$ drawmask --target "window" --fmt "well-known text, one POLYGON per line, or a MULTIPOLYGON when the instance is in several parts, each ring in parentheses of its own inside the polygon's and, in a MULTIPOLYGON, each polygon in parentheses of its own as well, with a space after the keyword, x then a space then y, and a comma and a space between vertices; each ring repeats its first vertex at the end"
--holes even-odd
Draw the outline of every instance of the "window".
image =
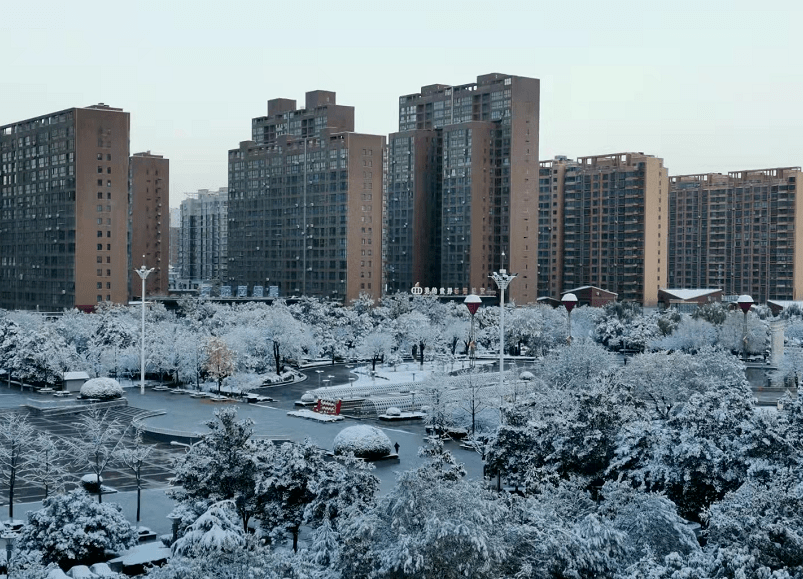
POLYGON ((98 199, 103 199, 103 192, 98 192, 98 199))
POLYGON ((102 289, 102 282, 97 282, 96 285, 96 289, 102 289))
POLYGON ((102 263, 102 256, 97 256, 97 263, 102 263))
POLYGON ((111 270, 109 269, 106 270, 106 275, 109 276, 111 276, 111 270))
POLYGON ((106 237, 109 238, 111 237, 111 231, 109 231, 111 230, 107 231, 107 233, 106 237))
POLYGON ((111 282, 107 282, 106 285, 106 289, 111 289, 111 282))
POLYGON ((103 232, 99 230, 98 232, 97 230, 97 237, 103 237, 103 232))
POLYGON ((110 262, 110 256, 107 256, 106 259, 106 263, 109 264, 110 262))
POLYGON ((106 299, 107 301, 111 301, 111 296, 107 294, 106 299))
POLYGON ((111 167, 107 167, 107 174, 111 174, 111 167))
POLYGON ((106 159, 107 161, 111 161, 111 154, 107 154, 106 159))
POLYGON ((97 220, 97 224, 100 225, 102 225, 103 220, 102 218, 98 218, 97 220))
POLYGON ((98 251, 102 251, 103 249, 103 245, 101 244, 97 244, 97 249, 98 251))
POLYGON ((109 179, 107 182, 107 187, 111 187, 111 182, 109 179))
POLYGON ((110 200, 111 198, 111 192, 107 192, 107 199, 110 200))
POLYGON ((102 300, 102 295, 97 295, 97 301, 99 304, 102 300))
POLYGON ((98 153, 97 156, 97 160, 101 161, 103 157, 102 153, 98 153))
POLYGON ((98 179, 98 186, 102 186, 103 185, 103 181, 102 179, 98 179))
POLYGON ((97 205, 97 210, 98 212, 102 212, 103 210, 103 205, 99 205, 101 204, 97 205))
POLYGON ((111 249, 111 245, 109 244, 107 244, 107 251, 110 251, 111 249))
POLYGON ((97 169, 98 174, 103 173, 103 168, 102 166, 98 166, 97 169))
POLYGON ((102 269, 97 269, 97 276, 102 276, 102 269))

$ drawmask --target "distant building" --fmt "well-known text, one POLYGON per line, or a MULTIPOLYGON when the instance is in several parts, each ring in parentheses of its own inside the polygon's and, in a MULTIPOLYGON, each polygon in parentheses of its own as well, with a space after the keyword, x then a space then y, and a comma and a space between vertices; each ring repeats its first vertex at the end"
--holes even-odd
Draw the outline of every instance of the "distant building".
POLYGON ((177 268, 179 259, 179 247, 181 243, 181 212, 180 208, 170 208, 170 242, 169 265, 173 269, 177 268))
POLYGON ((178 261, 178 277, 183 280, 192 280, 198 282, 214 282, 219 283, 228 281, 228 255, 227 251, 228 211, 228 189, 224 187, 216 191, 200 190, 196 193, 187 194, 180 207, 180 230, 181 234, 178 261))
POLYGON ((584 286, 567 290, 561 293, 561 300, 566 293, 573 293, 577 298, 577 305, 580 306, 584 305, 592 307, 603 307, 607 304, 617 300, 617 294, 594 286, 584 286))
POLYGON ((536 301, 536 223, 540 88, 539 79, 494 73, 479 76, 474 83, 456 86, 432 85, 422 87, 420 92, 399 97, 399 131, 389 135, 386 208, 387 236, 385 281, 388 292, 407 291, 417 283, 425 287, 469 288, 476 291, 497 289, 488 274, 501 268, 520 274, 508 289, 511 299, 521 304, 536 301))
POLYGON ((658 291, 658 301, 660 306, 664 308, 675 307, 691 304, 698 306, 714 302, 721 302, 723 298, 723 293, 721 289, 679 289, 665 288, 658 291))
POLYGON ((802 174, 799 166, 734 172, 675 176, 670 179, 668 284, 677 287, 720 287, 728 295, 749 294, 756 303, 771 300, 800 300, 803 296, 803 205, 797 194, 802 174))
POLYGON ((334 92, 317 90, 306 93, 305 108, 297 108, 295 99, 276 99, 269 101, 267 116, 252 119, 252 140, 242 142, 239 148, 229 151, 228 282, 234 287, 245 285, 251 293, 255 287, 277 287, 281 297, 308 295, 348 302, 364 293, 376 299, 382 295, 382 204, 385 136, 354 133, 354 107, 337 105, 334 92))
POLYGON ((169 279, 169 258, 170 250, 169 221, 169 160, 161 156, 148 153, 135 153, 130 160, 129 194, 130 232, 130 261, 128 269, 130 282, 129 299, 141 296, 141 278, 133 271, 144 265, 153 270, 146 279, 146 295, 167 295, 169 279))
POLYGON ((539 176, 538 227, 530 232, 538 244, 538 292, 544 296, 554 296, 573 287, 596 286, 617 294, 619 300, 638 302, 645 306, 656 306, 658 297, 658 290, 667 280, 667 242, 669 178, 662 159, 640 153, 627 153, 582 157, 575 161, 562 156, 541 163, 539 176))
POLYGON ((128 195, 130 118, 127 112, 101 104, 83 108, 71 108, 30 119, 0 126, 0 307, 8 309, 36 309, 54 311, 75 307, 91 309, 101 301, 124 303, 128 300, 129 263, 128 252, 128 195))

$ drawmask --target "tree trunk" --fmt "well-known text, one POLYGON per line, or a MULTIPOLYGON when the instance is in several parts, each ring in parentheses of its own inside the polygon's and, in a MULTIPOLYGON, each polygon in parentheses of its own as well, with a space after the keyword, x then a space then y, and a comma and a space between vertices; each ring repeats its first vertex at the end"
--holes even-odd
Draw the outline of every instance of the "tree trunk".
POLYGON ((373 356, 375 357, 372 357, 372 371, 375 371, 375 364, 376 366, 377 357, 373 356))
POLYGON ((291 530, 293 537, 293 547, 294 553, 297 553, 298 547, 298 545, 299 527, 293 527, 291 530))
POLYGON ((139 482, 138 481, 137 488, 137 501, 136 520, 137 524, 139 524, 141 519, 140 518, 141 494, 141 486, 139 482))
POLYGON ((424 355, 425 345, 422 341, 422 343, 419 343, 420 362, 420 366, 422 370, 423 369, 424 361, 424 355))
POLYGON ((278 343, 274 339, 273 344, 273 350, 277 375, 281 374, 282 369, 280 363, 280 348, 278 343))
POLYGON ((9 485, 9 517, 13 522, 14 516, 13 510, 14 502, 14 490, 15 484, 16 470, 13 466, 10 472, 9 485))
POLYGON ((222 377, 218 377, 218 395, 221 396, 222 381, 222 377))

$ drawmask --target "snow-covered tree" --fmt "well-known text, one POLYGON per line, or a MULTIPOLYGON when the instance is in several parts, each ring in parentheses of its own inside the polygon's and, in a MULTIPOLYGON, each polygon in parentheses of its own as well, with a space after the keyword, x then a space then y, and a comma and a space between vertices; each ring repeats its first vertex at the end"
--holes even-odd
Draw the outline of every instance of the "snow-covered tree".
POLYGON ((401 316, 398 322, 401 329, 406 340, 415 350, 418 356, 421 367, 423 367, 425 351, 427 347, 434 344, 438 337, 438 329, 433 325, 428 317, 419 311, 413 311, 401 316))
POLYGON ((685 315, 674 330, 669 334, 659 338, 651 343, 650 347, 654 349, 673 350, 678 350, 689 353, 693 353, 705 347, 711 347, 716 343, 717 337, 717 332, 715 327, 709 322, 701 318, 696 319, 685 315))
POLYGON ((258 482, 256 492, 259 497, 260 510, 259 515, 263 525, 271 529, 272 536, 281 537, 286 533, 291 534, 294 553, 298 548, 298 539, 301 527, 305 520, 305 512, 308 505, 315 499, 314 482, 321 472, 327 468, 323 452, 308 439, 302 444, 286 443, 279 445, 267 443, 266 448, 271 458, 263 475, 258 482))
POLYGON ((68 472, 65 466, 68 457, 65 445, 62 441, 46 432, 38 432, 33 440, 28 452, 27 468, 21 474, 24 479, 44 491, 45 499, 49 496, 51 492, 61 492, 64 488, 64 482, 68 472))
POLYGON ((9 512, 9 518, 14 519, 14 495, 18 477, 24 478, 24 472, 31 457, 29 452, 35 440, 36 431, 33 425, 28 422, 26 414, 18 412, 4 412, 0 417, 0 475, 4 479, 8 490, 9 512))
POLYGON ((90 564, 102 560, 107 551, 119 552, 135 544, 137 540, 135 530, 125 518, 119 505, 95 503, 83 490, 75 490, 66 494, 51 496, 43 501, 43 509, 28 513, 28 523, 23 528, 17 543, 26 550, 39 552, 44 563, 57 563, 63 570, 78 564, 90 564))
POLYGON ((382 360, 391 353, 394 345, 394 341, 392 337, 385 332, 375 331, 365 336, 361 343, 359 350, 362 356, 372 361, 372 370, 375 370, 376 362, 382 360))
POLYGON ((76 435, 66 440, 72 458, 79 465, 90 469, 94 476, 97 483, 98 497, 98 503, 102 502, 102 475, 115 458, 117 450, 123 445, 126 430, 118 420, 113 418, 107 410, 91 409, 80 417, 76 429, 76 435))
POLYGON ((232 501, 228 500, 218 502, 210 506, 185 532, 171 547, 174 556, 195 558, 208 557, 218 557, 222 555, 234 553, 243 549, 246 544, 246 537, 245 532, 240 524, 232 501))
POLYGON ((175 466, 175 480, 179 486, 168 492, 174 500, 186 505, 205 504, 204 509, 214 503, 225 500, 232 500, 245 533, 251 518, 258 512, 259 507, 256 487, 259 479, 262 466, 270 461, 271 456, 265 453, 251 438, 253 431, 253 422, 249 419, 237 420, 236 409, 225 408, 215 412, 214 418, 206 423, 210 431, 198 442, 192 445, 186 454, 177 460, 175 466))
POLYGON ((235 370, 234 353, 224 340, 213 336, 207 343, 206 347, 204 368, 209 375, 217 381, 218 389, 218 394, 220 396, 223 379, 233 374, 235 370))
POLYGON ((122 465, 134 476, 136 482, 137 496, 136 523, 140 522, 142 480, 142 468, 153 449, 156 445, 147 445, 143 443, 141 432, 137 430, 133 444, 127 445, 117 449, 115 459, 122 465))
POLYGON ((745 334, 745 318, 742 312, 733 311, 728 313, 726 320, 719 326, 718 344, 722 347, 736 353, 740 353, 745 349, 748 355, 762 354, 767 348, 769 341, 769 327, 766 321, 761 319, 753 312, 748 312, 746 322, 747 329, 745 334))

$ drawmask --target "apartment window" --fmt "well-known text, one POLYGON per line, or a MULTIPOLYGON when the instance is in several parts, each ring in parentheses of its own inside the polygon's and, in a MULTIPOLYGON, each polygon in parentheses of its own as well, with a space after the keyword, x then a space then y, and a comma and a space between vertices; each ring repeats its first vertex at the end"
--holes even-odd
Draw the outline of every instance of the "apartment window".
POLYGON ((103 168, 102 166, 98 166, 97 169, 98 174, 103 173, 103 168))
POLYGON ((103 181, 102 179, 98 179, 98 186, 102 186, 103 185, 103 181))
POLYGON ((97 156, 97 160, 101 161, 103 157, 102 153, 98 153, 97 156))
POLYGON ((111 154, 107 154, 106 159, 107 161, 111 161, 111 154))
POLYGON ((103 237, 103 232, 99 230, 98 232, 97 230, 97 237, 103 237))
POLYGON ((102 302, 102 295, 97 295, 97 301, 98 303, 102 302))
POLYGON ((107 167, 107 174, 111 174, 111 167, 107 167))
POLYGON ((96 258, 97 263, 102 263, 102 256, 97 256, 97 260, 96 258))
POLYGON ((102 282, 96 282, 96 289, 102 289, 102 282))
POLYGON ((102 212, 103 210, 103 205, 97 205, 97 210, 98 212, 102 212))
POLYGON ((107 256, 106 259, 106 263, 109 264, 110 262, 110 256, 107 256))
POLYGON ((103 199, 103 192, 98 192, 98 199, 103 199))
POLYGON ((109 231, 111 230, 107 231, 107 233, 106 237, 109 238, 111 237, 111 231, 109 231))
POLYGON ((111 301, 111 296, 107 294, 106 299, 107 301, 111 301))
POLYGON ((107 244, 107 250, 110 251, 111 249, 111 245, 109 244, 107 244))
POLYGON ((109 269, 106 270, 106 275, 109 276, 111 276, 111 270, 109 269))
POLYGON ((101 244, 97 244, 97 249, 98 251, 102 251, 103 247, 103 245, 101 244))
POLYGON ((97 276, 102 276, 102 269, 97 269, 97 276))
POLYGON ((107 187, 111 187, 111 182, 109 179, 107 182, 107 187))
POLYGON ((106 285, 106 289, 111 289, 111 282, 107 282, 106 285))

